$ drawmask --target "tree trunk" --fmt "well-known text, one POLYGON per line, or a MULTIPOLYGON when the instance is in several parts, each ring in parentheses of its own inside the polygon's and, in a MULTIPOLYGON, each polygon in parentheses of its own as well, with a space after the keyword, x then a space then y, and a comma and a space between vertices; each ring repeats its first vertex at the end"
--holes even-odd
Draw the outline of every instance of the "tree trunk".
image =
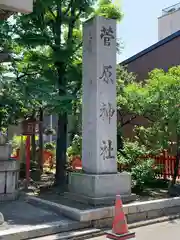
MULTIPOLYGON (((66 184, 66 161, 67 141, 67 131, 68 117, 67 113, 65 109, 63 109, 58 115, 58 128, 57 133, 56 152, 56 168, 55 181, 55 185, 59 187, 62 192, 65 190, 66 184)), ((66 82, 67 84, 66 77, 66 70, 65 64, 61 62, 57 64, 58 78, 59 92, 59 96, 66 96, 66 82)))
POLYGON ((66 159, 67 141, 67 121, 68 121, 67 117, 67 113, 66 112, 62 114, 59 114, 58 117, 58 130, 57 135, 56 154, 56 167, 55 184, 58 186, 60 186, 62 191, 65 189, 66 183, 66 159))
POLYGON ((43 156, 43 152, 44 148, 43 143, 43 111, 44 110, 40 109, 39 114, 39 122, 40 120, 39 127, 39 156, 38 160, 39 160, 38 162, 39 168, 42 173, 43 170, 43 161, 44 163, 43 159, 44 161, 43 156))
POLYGON ((122 151, 124 147, 124 142, 123 141, 122 134, 121 133, 117 133, 117 151, 122 151))
POLYGON ((180 158, 180 135, 178 132, 177 134, 177 144, 176 159, 175 164, 174 173, 172 181, 172 186, 176 183, 176 179, 178 175, 179 164, 180 158))
POLYGON ((124 143, 122 133, 122 123, 118 123, 117 128, 117 151, 122 151, 124 147, 124 143))

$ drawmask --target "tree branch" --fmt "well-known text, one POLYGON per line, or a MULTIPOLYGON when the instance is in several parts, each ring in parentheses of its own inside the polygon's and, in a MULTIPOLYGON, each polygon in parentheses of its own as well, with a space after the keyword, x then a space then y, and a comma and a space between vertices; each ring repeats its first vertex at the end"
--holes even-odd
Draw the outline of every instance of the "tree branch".
POLYGON ((18 81, 22 79, 23 77, 36 75, 38 73, 25 73, 20 76, 17 76, 16 79, 18 81))
POLYGON ((81 46, 82 48, 83 43, 82 41, 81 43, 79 43, 77 47, 75 49, 73 55, 81 46))
POLYGON ((56 17, 54 13, 50 7, 48 7, 48 9, 55 21, 56 17))
POLYGON ((122 123, 121 127, 122 127, 132 122, 132 121, 138 116, 134 115, 130 117, 130 119, 122 123))
POLYGON ((71 42, 73 34, 73 31, 75 23, 75 9, 71 8, 71 19, 69 23, 68 30, 68 37, 67 42, 69 46, 70 41, 71 42))
POLYGON ((61 27, 62 23, 62 11, 61 7, 62 9, 61 1, 58 1, 57 6, 57 10, 56 25, 56 31, 55 42, 56 46, 60 47, 61 43, 61 29, 62 25, 61 27))
POLYGON ((69 25, 68 29, 69 27, 68 36, 68 41, 67 39, 68 44, 68 46, 71 41, 72 41, 73 31, 75 24, 75 23, 80 16, 82 12, 82 11, 81 7, 77 15, 75 14, 75 10, 72 5, 71 12, 71 17, 69 25))
POLYGON ((65 10, 64 15, 68 15, 67 14, 72 7, 73 3, 73 0, 71 0, 68 5, 66 11, 65 10))
POLYGON ((149 121, 152 122, 153 122, 155 121, 148 116, 146 116, 146 114, 141 115, 149 121))

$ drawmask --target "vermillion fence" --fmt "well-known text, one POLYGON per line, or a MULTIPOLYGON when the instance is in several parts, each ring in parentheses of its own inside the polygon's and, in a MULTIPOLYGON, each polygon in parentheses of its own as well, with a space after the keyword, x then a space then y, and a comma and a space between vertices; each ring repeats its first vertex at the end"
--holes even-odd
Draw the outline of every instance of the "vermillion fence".
MULTIPOLYGON (((176 157, 174 156, 170 156, 167 151, 163 151, 163 153, 158 156, 149 155, 147 156, 142 157, 142 161, 150 158, 155 160, 154 167, 156 169, 157 177, 160 178, 167 179, 172 178, 174 174, 174 170, 176 159, 176 157)), ((78 157, 74 157, 71 163, 71 166, 72 170, 77 170, 82 169, 82 163, 80 158, 78 157)), ((118 166, 118 170, 121 171, 126 170, 126 166, 121 166, 119 163, 118 166)), ((180 180, 180 166, 179 164, 178 173, 178 177, 180 180)))
MULTIPOLYGON (((158 156, 154 156, 150 155, 143 157, 143 159, 147 159, 150 158, 155 160, 155 167, 157 167, 157 177, 163 178, 165 179, 172 178, 174 174, 174 170, 175 166, 176 158, 175 156, 170 156, 167 151, 163 151, 163 153, 158 156)), ((180 165, 179 163, 178 170, 178 178, 180 178, 180 165)))
MULTIPOLYGON (((155 160, 154 167, 156 169, 157 177, 167 179, 172 178, 174 174, 175 163, 176 161, 176 157, 174 156, 169 155, 167 151, 163 151, 163 153, 158 156, 149 155, 147 156, 141 157, 142 159, 142 161, 150 158, 155 160)), ((44 165, 46 166, 48 165, 51 169, 53 166, 53 157, 54 157, 52 153, 48 151, 44 151, 44 165)), ((71 162, 71 169, 74 170, 78 170, 82 169, 82 164, 81 160, 79 156, 75 156, 71 162)), ((118 166, 118 170, 121 171, 126 170, 126 166, 121 166, 119 163, 118 166)), ((18 159, 19 159, 19 151, 17 151, 16 155, 12 156, 13 158, 18 159)), ((178 170, 178 177, 180 180, 180 165, 179 163, 178 170)))
MULTIPOLYGON (((158 156, 149 155, 147 156, 142 157, 142 161, 150 158, 155 160, 154 165, 155 170, 156 168, 156 173, 158 178, 168 179, 173 177, 174 173, 175 164, 176 160, 176 157, 174 156, 169 155, 167 151, 163 151, 163 153, 158 156)), ((78 170, 82 169, 82 164, 81 160, 79 156, 75 156, 77 157, 74 157, 70 165, 71 165, 72 170, 78 170)), ((123 167, 118 164, 118 170, 120 170, 121 171, 126 169, 125 166, 123 167)), ((178 174, 177 178, 179 178, 180 180, 180 163, 178 169, 178 174)), ((48 160, 48 163, 52 159, 48 157, 48 158, 44 156, 45 160, 49 159, 48 160)))

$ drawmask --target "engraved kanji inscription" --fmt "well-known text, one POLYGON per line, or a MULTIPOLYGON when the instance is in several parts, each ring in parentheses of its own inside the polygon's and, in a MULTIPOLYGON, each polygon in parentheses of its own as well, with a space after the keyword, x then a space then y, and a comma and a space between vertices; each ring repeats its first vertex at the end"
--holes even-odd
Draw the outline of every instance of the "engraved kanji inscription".
POLYGON ((112 76, 112 66, 110 65, 107 66, 103 65, 103 69, 102 74, 99 78, 100 79, 107 83, 108 85, 109 83, 110 81, 113 85, 114 82, 112 76))
POLYGON ((104 157, 103 158, 103 160, 110 159, 114 159, 115 157, 112 153, 114 149, 113 149, 112 145, 112 141, 110 140, 104 141, 106 140, 102 140, 102 144, 100 148, 100 156, 104 157))
POLYGON ((114 36, 114 32, 111 26, 110 26, 107 28, 103 26, 102 27, 100 35, 100 38, 104 40, 103 41, 104 46, 108 46, 108 48, 111 44, 111 39, 112 39, 116 38, 114 36))
POLYGON ((103 103, 101 103, 100 113, 100 117, 104 120, 108 119, 109 125, 111 122, 111 120, 114 114, 115 114, 115 110, 112 105, 112 104, 108 102, 107 104, 103 103))

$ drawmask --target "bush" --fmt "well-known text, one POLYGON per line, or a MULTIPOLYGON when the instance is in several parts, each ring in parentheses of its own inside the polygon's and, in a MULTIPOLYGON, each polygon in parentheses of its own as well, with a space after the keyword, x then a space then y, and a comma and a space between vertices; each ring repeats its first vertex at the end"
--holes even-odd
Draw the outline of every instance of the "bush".
POLYGON ((153 168, 154 162, 154 160, 150 159, 143 159, 141 162, 134 166, 133 166, 131 170, 132 178, 135 182, 135 186, 141 190, 143 190, 144 186, 148 184, 150 182, 155 179, 155 169, 153 168))
POLYGON ((56 148, 56 144, 53 140, 52 142, 48 142, 44 144, 44 148, 45 150, 54 151, 56 148))
POLYGON ((146 155, 150 154, 150 153, 146 148, 144 145, 141 145, 137 142, 133 142, 125 141, 124 145, 124 149, 120 152, 118 154, 117 158, 118 160, 119 170, 124 170, 131 173, 133 182, 135 187, 142 191, 144 187, 144 185, 148 184, 148 182, 152 181, 155 179, 155 175, 157 170, 154 165, 154 159, 150 159, 142 158, 146 155))
POLYGON ((71 146, 68 147, 67 152, 68 158, 70 158, 70 159, 75 156, 80 156, 81 158, 82 153, 81 155, 82 147, 82 137, 78 135, 75 135, 72 142, 71 146))
POLYGON ((123 170, 130 169, 131 169, 131 167, 137 164, 137 163, 142 161, 142 157, 144 157, 146 155, 150 154, 150 153, 146 148, 144 145, 140 145, 136 140, 135 142, 125 141, 123 150, 120 151, 122 152, 118 152, 117 159, 118 163, 122 166, 123 170))

